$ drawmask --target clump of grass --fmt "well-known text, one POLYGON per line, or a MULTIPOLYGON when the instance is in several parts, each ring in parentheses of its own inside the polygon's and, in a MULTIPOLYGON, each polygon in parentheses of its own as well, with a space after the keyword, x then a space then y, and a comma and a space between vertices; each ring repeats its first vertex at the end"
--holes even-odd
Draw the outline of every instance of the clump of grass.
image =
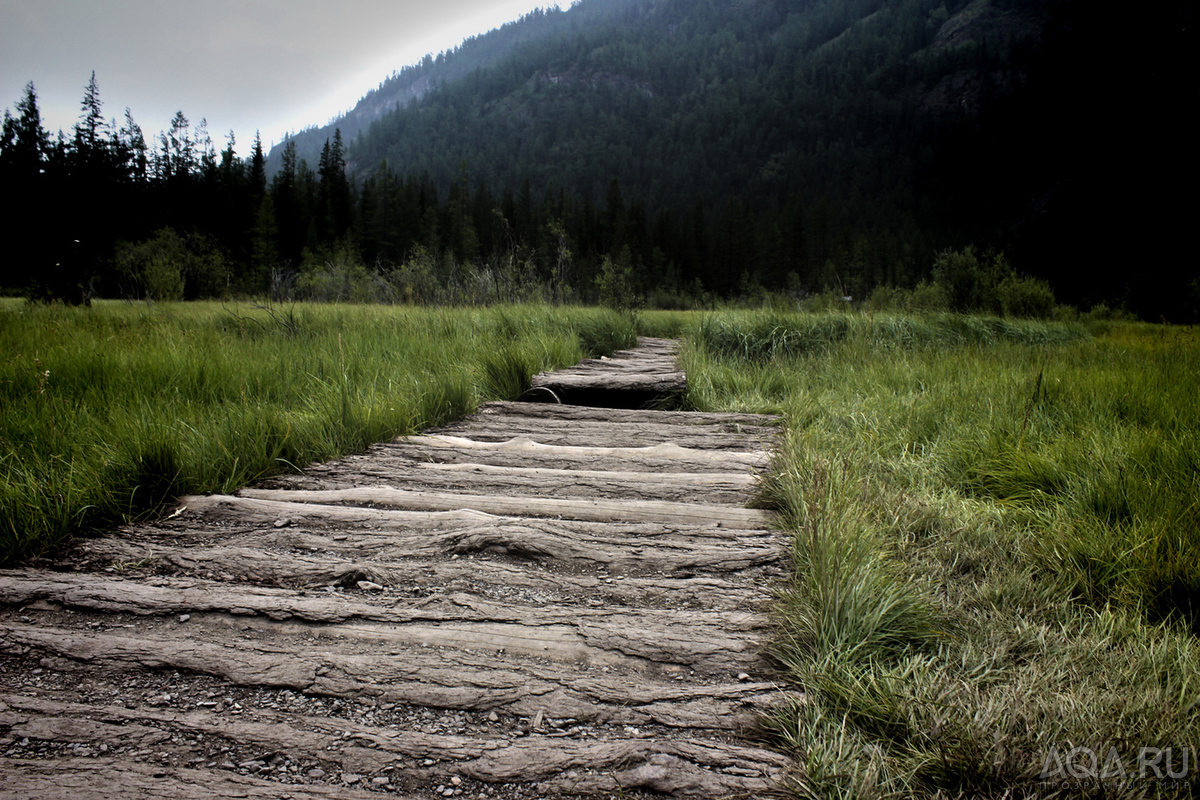
POLYGON ((0 304, 0 564, 44 555, 76 534, 155 514, 180 493, 228 492, 256 479, 362 449, 372 443, 462 417, 484 399, 512 398, 536 371, 557 368, 636 343, 632 320, 610 311, 514 305, 483 310, 450 310, 353 306, 224 306, 213 303, 137 305, 100 302, 90 309, 28 305, 11 300, 0 304))
POLYGON ((784 411, 788 428, 758 502, 778 509, 792 538, 794 574, 779 590, 776 660, 802 694, 777 709, 767 724, 800 765, 791 788, 802 797, 1131 797, 1194 794, 1200 783, 1194 768, 1176 784, 1137 774, 1139 747, 1193 748, 1200 742, 1200 652, 1196 615, 1200 554, 1200 386, 1200 345, 1194 332, 1124 323, 1104 327, 952 316, 884 317, 737 313, 695 319, 684 351, 693 408, 784 411), (1065 754, 1084 746, 1106 758, 1113 746, 1129 772, 1125 780, 1087 780, 1042 774, 1052 753, 1065 754))
POLYGON ((790 317, 767 312, 728 322, 721 316, 711 316, 704 319, 696 331, 697 338, 707 350, 720 356, 754 362, 793 357, 813 352, 822 352, 831 346, 844 340, 850 331, 850 322, 844 317, 831 315, 790 317))
POLYGON ((831 659, 854 667, 872 659, 893 660, 937 642, 944 632, 936 605, 905 577, 889 554, 889 545, 876 531, 868 499, 876 490, 854 473, 848 458, 832 464, 824 455, 807 450, 781 453, 771 478, 773 493, 783 499, 783 522, 793 533, 794 581, 783 591, 783 632, 789 644, 779 655, 797 676, 806 674, 807 667, 791 662, 794 652, 805 653, 804 663, 830 663, 831 659))
POLYGON ((582 312, 576 318, 576 329, 584 353, 589 356, 607 355, 618 350, 637 347, 637 333, 635 317, 630 313, 624 313, 610 309, 597 308, 582 312))
POLYGON ((514 400, 530 387, 532 374, 536 371, 532 367, 525 353, 518 349, 506 348, 496 352, 489 353, 484 356, 482 366, 484 377, 482 387, 485 393, 489 396, 504 400, 514 400))

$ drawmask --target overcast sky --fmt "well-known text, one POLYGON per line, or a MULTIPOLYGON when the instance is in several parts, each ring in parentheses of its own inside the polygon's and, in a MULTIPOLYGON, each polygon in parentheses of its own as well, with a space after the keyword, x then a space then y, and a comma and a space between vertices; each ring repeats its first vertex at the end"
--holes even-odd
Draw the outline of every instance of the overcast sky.
POLYGON ((248 155, 256 128, 268 148, 290 131, 323 124, 346 110, 393 72, 521 16, 533 9, 556 5, 543 0, 171 0, 0 0, 0 107, 14 111, 28 81, 34 82, 45 127, 53 134, 61 128, 67 135, 79 117, 84 90, 94 69, 106 119, 123 120, 126 106, 148 137, 167 128, 178 109, 195 125, 204 117, 219 151, 230 129, 235 131, 239 156, 248 155))

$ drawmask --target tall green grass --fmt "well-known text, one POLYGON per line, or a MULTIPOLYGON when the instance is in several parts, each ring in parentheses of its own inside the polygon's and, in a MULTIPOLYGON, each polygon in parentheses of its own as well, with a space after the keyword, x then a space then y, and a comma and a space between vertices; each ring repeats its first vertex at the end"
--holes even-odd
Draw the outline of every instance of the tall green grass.
POLYGON ((768 724, 801 765, 792 783, 798 797, 1190 796, 1200 785, 1195 746, 1200 743, 1200 346, 1195 331, 1134 324, 1080 325, 951 316, 794 315, 745 312, 694 317, 684 329, 691 406, 784 412, 788 427, 759 502, 776 507, 792 539, 793 577, 779 588, 775 658, 804 696, 777 711, 768 724), (1041 775, 1051 752, 1064 756, 1074 747, 1088 747, 1105 759, 1113 746, 1128 772, 1126 781, 1041 775), (1137 774, 1140 747, 1174 748, 1191 747, 1192 770, 1180 783, 1137 774))
POLYGON ((181 493, 228 492, 258 478, 365 448, 372 443, 461 417, 485 399, 513 398, 527 385, 531 374, 636 343, 632 319, 600 309, 515 306, 478 310, 445 310, 363 306, 300 306, 267 308, 206 303, 139 305, 100 302, 90 309, 29 305, 7 300, 0 304, 0 561, 7 563, 44 554, 73 536, 155 513, 181 493))

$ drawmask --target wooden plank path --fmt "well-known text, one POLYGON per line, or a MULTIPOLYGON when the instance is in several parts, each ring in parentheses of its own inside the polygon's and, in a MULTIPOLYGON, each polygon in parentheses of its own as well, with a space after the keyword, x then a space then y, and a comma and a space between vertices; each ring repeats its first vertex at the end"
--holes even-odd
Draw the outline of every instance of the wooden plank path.
MULTIPOLYGON (((767 635, 767 583, 781 571, 781 545, 766 512, 745 507, 777 429, 775 419, 754 415, 618 409, 542 403, 490 403, 460 422, 224 496, 186 497, 169 518, 79 542, 58 569, 0 570, 0 798, 324 798, 411 797, 771 797, 789 766, 784 758, 755 742, 756 716, 780 700, 760 652, 767 635)), ((648 397, 681 388, 673 341, 642 340, 638 349, 538 377, 534 383, 557 395, 624 390, 648 397)))

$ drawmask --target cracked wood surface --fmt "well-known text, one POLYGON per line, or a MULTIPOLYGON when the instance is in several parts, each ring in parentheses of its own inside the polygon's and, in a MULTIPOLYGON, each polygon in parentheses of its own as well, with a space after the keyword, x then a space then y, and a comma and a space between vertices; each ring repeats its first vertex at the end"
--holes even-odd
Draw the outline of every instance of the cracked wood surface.
MULTIPOLYGON (((244 489, 235 495, 183 498, 170 517, 77 542, 60 563, 0 572, 0 798, 133 797, 191 798, 542 797, 765 797, 774 795, 791 765, 756 740, 757 720, 783 697, 762 655, 770 581, 781 574, 781 544, 766 512, 750 508, 757 474, 765 465, 777 420, 756 415, 610 409, 535 403, 489 403, 465 420, 244 489)), ((644 339, 642 347, 535 380, 535 385, 678 387, 673 343, 644 339)))

